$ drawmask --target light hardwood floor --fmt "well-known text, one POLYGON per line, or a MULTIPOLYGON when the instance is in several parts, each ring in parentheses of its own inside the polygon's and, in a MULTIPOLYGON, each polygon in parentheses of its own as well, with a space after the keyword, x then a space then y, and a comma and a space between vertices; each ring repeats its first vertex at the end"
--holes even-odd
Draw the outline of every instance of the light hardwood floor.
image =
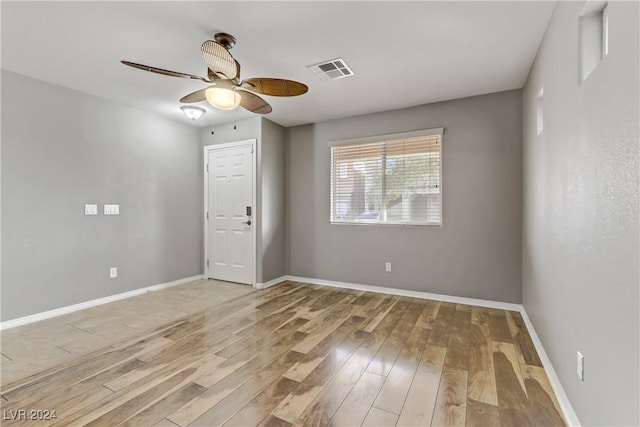
POLYGON ((545 426, 564 425, 559 406, 519 313, 465 305, 287 282, 263 291, 221 282, 200 281, 2 332, 2 425, 183 426, 317 425, 368 426, 392 425, 545 426), (56 419, 36 420, 52 413, 36 411, 55 411, 56 419))

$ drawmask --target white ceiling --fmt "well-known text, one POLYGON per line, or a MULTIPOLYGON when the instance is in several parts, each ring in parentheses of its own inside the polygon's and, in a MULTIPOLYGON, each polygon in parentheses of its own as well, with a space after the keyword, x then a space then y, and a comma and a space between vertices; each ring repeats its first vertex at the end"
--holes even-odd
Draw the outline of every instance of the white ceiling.
MULTIPOLYGON (((179 97, 205 86, 202 82, 153 74, 121 65, 120 59, 191 74, 206 75, 199 45, 221 30, 237 37, 237 43, 231 52, 242 65, 242 77, 280 77, 304 82, 311 88, 307 94, 294 98, 265 97, 274 107, 269 119, 287 126, 400 108, 432 102, 522 87, 547 25, 555 2, 372 2, 2 2, 1 59, 3 68, 38 79, 144 109, 187 122, 179 109, 179 97), (305 66, 342 56, 357 75, 339 80, 322 81, 305 66)), ((202 102, 208 113, 194 125, 203 126, 239 120, 254 115, 241 109, 232 112, 215 110, 202 102)))

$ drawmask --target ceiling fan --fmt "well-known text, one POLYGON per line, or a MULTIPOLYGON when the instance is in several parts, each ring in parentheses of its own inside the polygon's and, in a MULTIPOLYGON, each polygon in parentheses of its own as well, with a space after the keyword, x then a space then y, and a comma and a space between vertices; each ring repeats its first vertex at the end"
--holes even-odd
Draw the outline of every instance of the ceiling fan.
POLYGON ((308 91, 308 87, 304 84, 296 81, 274 78, 251 78, 240 81, 240 63, 232 57, 229 51, 236 43, 235 37, 226 33, 216 33, 213 40, 205 41, 201 47, 203 58, 208 68, 206 78, 200 76, 162 69, 122 60, 123 64, 143 70, 169 76, 198 80, 208 83, 207 87, 191 93, 181 98, 180 103, 194 103, 207 101, 214 107, 224 110, 233 110, 239 105, 249 111, 259 114, 268 114, 273 110, 268 102, 256 94, 287 97, 302 95, 308 91))

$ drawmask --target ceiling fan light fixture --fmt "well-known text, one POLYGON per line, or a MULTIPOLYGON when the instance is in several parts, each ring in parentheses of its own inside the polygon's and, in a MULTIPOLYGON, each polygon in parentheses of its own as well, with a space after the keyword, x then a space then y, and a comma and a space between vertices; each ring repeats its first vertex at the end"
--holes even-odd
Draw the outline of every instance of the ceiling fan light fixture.
POLYGON ((225 88, 212 87, 207 89, 205 93, 206 98, 209 104, 216 108, 224 110, 232 110, 238 107, 241 101, 241 97, 239 93, 233 90, 225 88))
POLYGON ((182 110, 186 117, 192 120, 197 120, 202 117, 203 114, 205 114, 206 110, 200 107, 196 106, 183 106, 179 108, 182 110))

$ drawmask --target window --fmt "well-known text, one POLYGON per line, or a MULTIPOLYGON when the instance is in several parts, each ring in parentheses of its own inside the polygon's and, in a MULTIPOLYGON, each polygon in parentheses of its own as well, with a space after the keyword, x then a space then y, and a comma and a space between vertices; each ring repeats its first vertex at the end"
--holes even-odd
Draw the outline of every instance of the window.
POLYGON ((543 98, 544 92, 542 88, 541 88, 539 93, 538 94, 536 106, 536 119, 537 131, 537 135, 541 134, 544 128, 543 115, 543 98))
POLYGON ((580 82, 584 82, 595 69, 608 53, 608 24, 607 3, 600 1, 588 1, 585 6, 579 20, 580 56, 580 82))
POLYGON ((441 143, 443 128, 343 141, 331 142, 331 223, 433 225, 441 225, 442 216, 441 173, 441 143))

